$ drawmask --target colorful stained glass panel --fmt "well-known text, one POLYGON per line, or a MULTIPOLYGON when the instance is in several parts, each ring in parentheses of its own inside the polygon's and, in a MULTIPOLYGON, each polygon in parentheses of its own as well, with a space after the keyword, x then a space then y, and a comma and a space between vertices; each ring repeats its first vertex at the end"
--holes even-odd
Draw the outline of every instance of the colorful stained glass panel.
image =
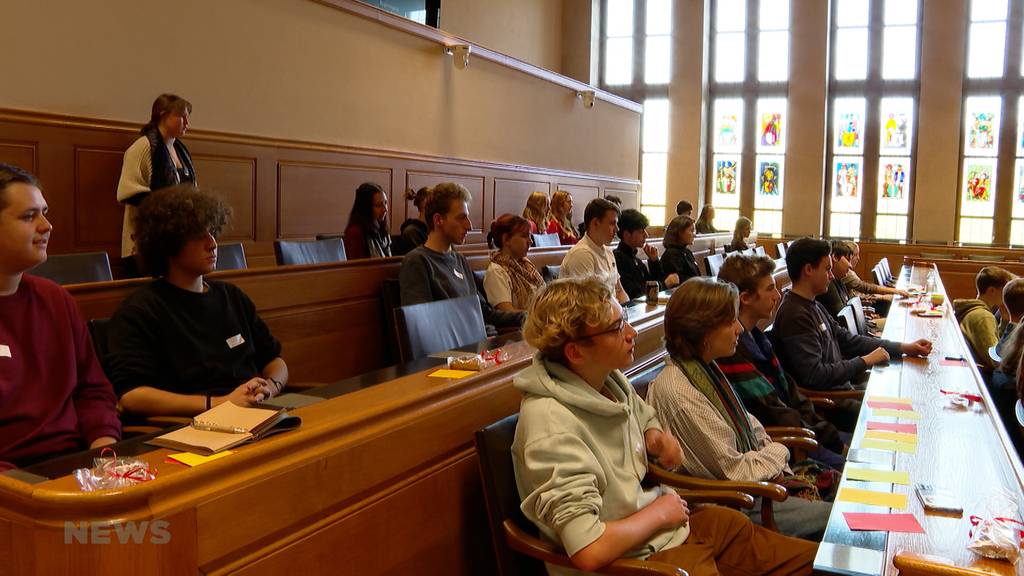
POLYGON ((721 99, 714 102, 714 134, 713 151, 718 152, 740 152, 742 148, 742 131, 743 103, 741 99, 721 99))
POLYGON ((911 150, 914 99, 910 98, 886 98, 881 101, 880 114, 881 128, 880 133, 881 137, 880 150, 881 154, 892 154, 909 155, 911 150))
POLYGON ((862 161, 861 157, 836 157, 833 166, 832 198, 831 207, 832 211, 847 212, 859 211, 861 207, 862 161))
POLYGON ((995 156, 998 151, 998 137, 1000 121, 1001 101, 1000 97, 976 97, 968 98, 965 107, 965 127, 966 131, 965 142, 965 155, 995 156))
POLYGON ((772 99, 759 99, 757 104, 758 116, 758 129, 757 152, 768 152, 785 153, 785 123, 786 99, 770 98, 772 99))
POLYGON ((996 184, 996 173, 997 163, 994 158, 969 158, 964 158, 962 190, 961 215, 966 216, 978 216, 991 217, 994 209, 994 188, 996 184))
POLYGON ((740 169, 740 157, 733 155, 716 155, 714 159, 714 203, 733 206, 738 206, 738 200, 740 169))
POLYGON ((833 144, 834 152, 838 154, 861 154, 863 149, 865 102, 863 98, 844 98, 835 100, 834 127, 834 139, 833 144))

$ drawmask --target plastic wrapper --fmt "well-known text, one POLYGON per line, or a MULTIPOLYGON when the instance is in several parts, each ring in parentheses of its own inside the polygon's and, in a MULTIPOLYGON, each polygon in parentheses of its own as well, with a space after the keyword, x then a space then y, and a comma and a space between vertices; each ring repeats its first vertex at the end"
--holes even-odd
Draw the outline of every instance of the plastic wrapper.
POLYGON ((90 492, 98 490, 117 489, 152 480, 156 477, 156 470, 147 463, 139 459, 127 457, 117 457, 113 450, 105 449, 99 457, 95 458, 93 468, 77 468, 73 473, 82 491, 90 492))
POLYGON ((471 354, 449 357, 447 361, 448 368, 458 370, 479 371, 495 365, 500 364, 508 360, 509 356, 503 349, 499 348, 498 349, 487 351, 480 354, 471 354))
POLYGON ((1007 560, 1015 564, 1020 557, 1021 534, 1024 524, 1017 519, 1018 503, 1012 496, 1006 493, 1000 493, 987 501, 983 507, 984 516, 971 515, 970 521, 972 525, 968 549, 984 557, 1007 560))

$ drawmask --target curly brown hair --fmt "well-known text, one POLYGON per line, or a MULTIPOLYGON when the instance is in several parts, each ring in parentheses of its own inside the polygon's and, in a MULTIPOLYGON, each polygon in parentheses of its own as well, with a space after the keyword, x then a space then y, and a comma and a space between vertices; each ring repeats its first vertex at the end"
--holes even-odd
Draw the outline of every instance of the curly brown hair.
POLYGON ((151 192, 140 204, 134 219, 136 247, 145 273, 158 277, 167 275, 170 260, 179 254, 188 241, 209 233, 217 238, 230 219, 232 210, 218 194, 200 191, 189 183, 151 192))
POLYGON ((665 342, 667 351, 674 357, 685 359, 699 358, 706 337, 711 331, 736 320, 739 302, 737 288, 731 283, 707 277, 694 277, 683 283, 671 296, 664 316, 665 342))

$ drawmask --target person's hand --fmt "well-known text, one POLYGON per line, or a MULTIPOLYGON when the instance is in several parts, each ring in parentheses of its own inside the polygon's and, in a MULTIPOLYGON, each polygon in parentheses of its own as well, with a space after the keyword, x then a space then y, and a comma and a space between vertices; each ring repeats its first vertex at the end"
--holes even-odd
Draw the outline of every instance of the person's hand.
POLYGON ((905 290, 901 290, 897 289, 895 293, 896 294, 903 298, 910 298, 911 294, 905 290))
POLYGON ((645 436, 647 452, 656 459, 661 466, 668 470, 673 470, 682 464, 683 457, 681 447, 677 439, 671 434, 660 430, 652 429, 645 436))
POLYGON ((108 436, 103 436, 95 440, 90 444, 89 448, 92 449, 98 448, 116 443, 118 439, 108 436))
POLYGON ((677 493, 673 492, 658 497, 651 505, 656 511, 660 520, 663 530, 687 524, 689 517, 689 510, 687 502, 677 493))
POLYGON ((931 353, 932 349, 932 343, 926 339, 919 339, 919 340, 901 345, 901 351, 905 354, 910 356, 925 357, 931 353))
POLYGON ((657 260, 659 256, 657 249, 655 247, 648 244, 644 244, 642 248, 644 252, 647 256, 649 260, 657 260))
POLYGON ((258 405, 268 397, 267 392, 269 386, 271 390, 274 384, 260 377, 255 377, 240 385, 230 393, 222 398, 223 401, 229 401, 241 407, 253 407, 258 405))
POLYGON ((667 276, 665 280, 665 284, 666 288, 672 288, 681 284, 680 279, 678 273, 672 273, 667 276))
POLYGON ((869 367, 878 364, 884 363, 889 361, 890 357, 887 351, 883 347, 879 347, 868 354, 862 357, 864 361, 869 367))

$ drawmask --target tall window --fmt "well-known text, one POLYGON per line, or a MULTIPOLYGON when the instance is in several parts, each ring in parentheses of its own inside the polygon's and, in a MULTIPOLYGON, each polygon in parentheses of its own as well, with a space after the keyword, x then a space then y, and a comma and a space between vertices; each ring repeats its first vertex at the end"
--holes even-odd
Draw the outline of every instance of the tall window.
POLYGON ((1004 0, 971 0, 970 6, 964 104, 961 176, 959 203, 958 240, 963 243, 1024 245, 1024 146, 1024 128, 1018 121, 1024 84, 1021 55, 1022 27, 1021 3, 1004 0))
POLYGON ((827 183, 827 235, 837 237, 907 240, 909 215, 913 190, 913 166, 919 70, 919 0, 833 0, 832 47, 827 183))
POLYGON ((708 152, 708 196, 715 207, 715 228, 732 230, 739 215, 753 216, 755 231, 781 236, 785 165, 785 134, 788 118, 787 101, 789 70, 789 40, 790 0, 714 0, 712 15, 711 81, 709 86, 711 119, 708 152))
POLYGON ((642 127, 641 172, 642 186, 640 202, 642 210, 654 225, 664 225, 666 205, 666 181, 670 126, 670 107, 668 97, 668 85, 671 76, 672 14, 672 0, 605 0, 602 5, 602 57, 599 83, 603 89, 644 104, 642 127))

